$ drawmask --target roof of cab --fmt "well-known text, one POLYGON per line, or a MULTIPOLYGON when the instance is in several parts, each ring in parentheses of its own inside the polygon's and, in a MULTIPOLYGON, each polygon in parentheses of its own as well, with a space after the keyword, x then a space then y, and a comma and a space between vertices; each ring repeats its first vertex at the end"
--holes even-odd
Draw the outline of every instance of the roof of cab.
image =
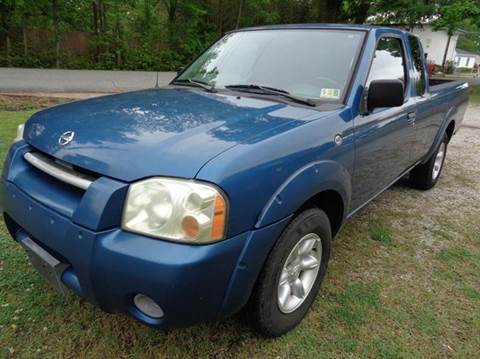
POLYGON ((359 30, 368 31, 374 29, 383 29, 396 30, 402 32, 407 32, 403 30, 398 28, 385 26, 362 24, 342 24, 320 23, 308 23, 304 24, 286 24, 270 25, 253 27, 249 27, 236 30, 232 30, 231 32, 242 31, 267 30, 292 29, 330 29, 355 30, 359 30))

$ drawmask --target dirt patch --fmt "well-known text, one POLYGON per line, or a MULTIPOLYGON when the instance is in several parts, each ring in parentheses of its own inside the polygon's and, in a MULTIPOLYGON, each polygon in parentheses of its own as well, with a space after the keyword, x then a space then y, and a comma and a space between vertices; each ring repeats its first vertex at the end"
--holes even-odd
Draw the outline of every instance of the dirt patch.
POLYGON ((0 111, 19 111, 36 109, 49 107, 55 105, 71 101, 71 99, 65 98, 41 97, 32 96, 28 96, 6 95, 0 94, 0 111))

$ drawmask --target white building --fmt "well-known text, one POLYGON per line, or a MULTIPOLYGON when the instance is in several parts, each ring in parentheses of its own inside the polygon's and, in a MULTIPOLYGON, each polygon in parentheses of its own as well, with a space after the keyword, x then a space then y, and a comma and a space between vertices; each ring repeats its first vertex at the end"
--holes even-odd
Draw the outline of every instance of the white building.
POLYGON ((431 26, 427 25, 410 29, 410 31, 419 37, 423 47, 424 51, 427 55, 427 61, 435 63, 437 65, 443 65, 445 54, 446 51, 447 53, 445 60, 448 61, 454 61, 455 57, 455 52, 458 36, 463 31, 457 31, 450 37, 447 32, 443 30, 434 31, 431 26))
POLYGON ((460 68, 468 68, 472 69, 475 65, 479 63, 480 59, 480 54, 459 49, 455 49, 455 67, 460 68))

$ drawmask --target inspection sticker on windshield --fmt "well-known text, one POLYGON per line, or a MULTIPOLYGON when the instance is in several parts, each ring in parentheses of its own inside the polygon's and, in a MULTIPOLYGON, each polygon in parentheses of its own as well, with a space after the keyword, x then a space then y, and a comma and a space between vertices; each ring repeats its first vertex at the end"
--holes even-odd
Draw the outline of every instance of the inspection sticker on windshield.
POLYGON ((322 88, 321 91, 320 97, 322 98, 339 99, 340 97, 340 89, 324 88, 322 88))

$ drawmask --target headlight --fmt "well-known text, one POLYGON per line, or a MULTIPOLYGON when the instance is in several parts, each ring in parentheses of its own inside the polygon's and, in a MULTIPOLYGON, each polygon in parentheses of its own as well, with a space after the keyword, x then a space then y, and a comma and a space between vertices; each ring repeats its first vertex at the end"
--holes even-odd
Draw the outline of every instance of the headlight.
POLYGON ((23 140, 24 130, 24 124, 20 124, 17 128, 17 133, 15 138, 13 142, 14 143, 18 142, 22 140, 23 140))
POLYGON ((156 237, 177 241, 195 243, 204 243, 224 239, 227 213, 227 205, 225 199, 218 189, 210 185, 187 180, 160 178, 153 178, 132 184, 129 189, 125 203, 122 221, 122 228, 129 231, 156 237))

